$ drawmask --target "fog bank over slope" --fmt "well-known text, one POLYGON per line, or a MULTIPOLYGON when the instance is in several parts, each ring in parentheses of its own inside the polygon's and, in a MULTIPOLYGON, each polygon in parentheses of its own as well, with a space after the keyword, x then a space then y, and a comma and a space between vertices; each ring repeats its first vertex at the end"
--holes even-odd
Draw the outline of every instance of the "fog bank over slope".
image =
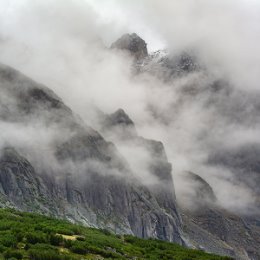
MULTIPOLYGON (((122 107, 134 122, 138 133, 143 136, 162 141, 165 146, 169 161, 173 164, 173 173, 180 200, 182 191, 190 187, 180 177, 183 171, 192 171, 204 177, 212 186, 221 205, 232 210, 247 213, 256 212, 254 201, 259 193, 251 186, 259 177, 259 169, 255 168, 250 175, 246 175, 252 164, 247 161, 238 169, 238 165, 227 164, 220 155, 226 152, 234 162, 233 154, 240 154, 253 144, 259 147, 259 106, 259 75, 260 57, 258 56, 260 43, 259 18, 260 5, 255 1, 180 1, 165 1, 163 5, 157 1, 110 1, 101 1, 97 4, 93 1, 32 1, 28 0, 7 2, 2 0, 0 15, 0 62, 14 67, 27 75, 51 88, 89 125, 98 126, 93 108, 97 107, 106 113, 111 113, 122 107), (133 75, 133 58, 127 53, 108 48, 122 33, 135 31, 148 43, 148 50, 166 47, 173 58, 184 50, 192 50, 206 69, 195 71, 167 80, 162 79, 147 71, 138 75, 133 75), (248 176, 246 181, 243 175, 248 176)), ((13 124, 1 124, 3 139, 16 140, 20 136, 20 142, 34 143, 30 137, 39 134, 39 130, 35 128, 21 127, 18 135, 13 124)), ((133 156, 133 163, 139 160, 139 151, 129 151, 120 141, 115 139, 118 149, 126 156, 133 156)), ((45 141, 52 142, 57 133, 47 126, 41 133, 45 141)), ((258 148, 250 152, 257 155, 258 148)))

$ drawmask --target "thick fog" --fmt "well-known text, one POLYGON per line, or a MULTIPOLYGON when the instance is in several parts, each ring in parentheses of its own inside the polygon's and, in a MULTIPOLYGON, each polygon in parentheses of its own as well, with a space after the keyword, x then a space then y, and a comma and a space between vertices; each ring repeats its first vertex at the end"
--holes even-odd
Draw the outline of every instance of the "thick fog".
MULTIPOLYGON (((175 188, 180 203, 185 202, 185 195, 190 187, 181 177, 184 171, 191 171, 203 177, 212 187, 221 205, 236 212, 249 213, 256 211, 255 201, 258 197, 250 183, 258 179, 254 175, 248 175, 248 180, 239 176, 246 176, 248 167, 238 175, 236 167, 223 162, 221 154, 260 144, 259 126, 260 38, 260 3, 256 1, 231 0, 227 1, 187 0, 182 1, 172 0, 159 1, 153 0, 131 1, 102 0, 98 1, 69 0, 43 1, 24 0, 10 1, 1 0, 0 21, 0 62, 15 68, 37 81, 49 87, 77 114, 90 126, 99 127, 93 108, 98 108, 105 113, 111 113, 122 107, 134 122, 139 135, 164 142, 168 160, 172 163, 175 188), (171 55, 177 55, 187 50, 195 52, 201 64, 206 67, 206 72, 197 71, 172 80, 166 81, 148 73, 134 76, 132 66, 134 61, 130 54, 109 49, 111 43, 123 34, 135 32, 146 41, 150 52, 160 49, 167 49, 171 55), (219 79, 223 82, 220 91, 213 92, 207 88, 219 79)), ((10 124, 1 123, 1 144, 5 144, 7 140, 13 140, 17 143, 24 142, 28 145, 30 138, 40 134, 41 140, 37 146, 47 148, 41 143, 51 143, 57 134, 52 128, 43 131, 26 125, 18 129, 10 124)), ((143 175, 141 179, 150 179, 142 158, 147 159, 144 151, 129 148, 114 136, 107 136, 117 145, 119 150, 138 174, 143 175)))

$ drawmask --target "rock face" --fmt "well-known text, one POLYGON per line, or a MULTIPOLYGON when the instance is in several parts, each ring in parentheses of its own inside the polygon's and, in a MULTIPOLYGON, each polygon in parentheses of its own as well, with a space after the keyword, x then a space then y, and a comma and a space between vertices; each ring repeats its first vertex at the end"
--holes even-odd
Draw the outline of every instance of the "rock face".
POLYGON ((123 109, 118 109, 118 110, 114 112, 115 113, 108 115, 104 115, 106 114, 101 115, 102 119, 101 120, 102 127, 101 132, 102 130, 105 132, 109 131, 113 133, 118 132, 120 132, 118 134, 120 138, 128 138, 132 136, 133 137, 137 136, 137 132, 135 128, 134 123, 130 118, 125 112, 123 109))
MULTIPOLYGON (((160 183, 165 183, 164 189, 153 184, 149 185, 161 206, 168 209, 173 209, 170 214, 178 216, 180 211, 182 221, 181 224, 186 245, 217 254, 230 256, 240 260, 251 259, 258 259, 260 253, 258 247, 259 243, 258 238, 259 232, 259 228, 256 224, 229 212, 218 205, 218 201, 213 189, 207 181, 198 175, 192 172, 183 172, 182 177, 184 182, 188 183, 186 191, 181 192, 182 200, 185 199, 189 202, 183 207, 181 202, 177 212, 174 212, 173 202, 171 198, 175 197, 174 188, 170 183, 172 183, 171 168, 168 162, 162 143, 154 140, 149 140, 139 136, 135 129, 134 123, 126 113, 121 109, 110 115, 103 115, 103 125, 101 128, 104 135, 109 137, 113 140, 112 131, 116 136, 114 140, 128 147, 134 146, 135 148, 140 147, 150 152, 150 160, 148 163, 151 171, 160 181, 160 183)), ((181 219, 177 217, 174 219, 181 219)))
POLYGON ((115 42, 111 45, 111 48, 115 48, 123 50, 129 51, 129 53, 133 55, 137 60, 142 59, 148 56, 147 46, 146 42, 137 35, 138 34, 132 33, 134 34, 125 34, 115 42))
MULTIPOLYGON (((42 147, 29 151, 33 144, 24 142, 24 148, 22 143, 17 146, 16 142, 8 141, 9 149, 3 144, 0 156, 0 182, 1 206, 6 207, 10 206, 21 210, 38 212, 68 219, 74 222, 79 222, 91 226, 107 228, 118 233, 127 233, 134 234, 140 237, 152 237, 176 242, 182 244, 180 218, 177 213, 175 197, 170 194, 161 197, 157 186, 156 190, 146 186, 137 181, 125 158, 120 154, 114 144, 105 140, 98 132, 87 126, 48 88, 33 81, 7 66, 0 65, 0 89, 1 93, 0 102, 0 118, 2 124, 15 126, 22 129, 27 127, 36 128, 40 125, 47 132, 54 129, 59 134, 48 145, 48 155, 41 152, 42 147), (37 152, 41 162, 45 160, 45 156, 52 154, 46 163, 39 163, 36 159, 37 152)), ((123 125, 131 125, 131 120, 120 111, 109 118, 114 122, 123 125)), ((167 164, 169 174, 172 168, 167 164)), ((159 169, 155 169, 159 175, 159 169)))
POLYGON ((259 233, 259 226, 248 223, 246 220, 239 216, 231 213, 219 206, 218 205, 216 197, 212 188, 202 177, 190 172, 184 173, 184 178, 191 184, 189 185, 194 191, 195 196, 190 193, 185 194, 193 197, 188 199, 197 206, 189 209, 181 207, 183 223, 183 228, 185 235, 188 239, 188 244, 201 249, 219 254, 228 255, 242 260, 249 259, 258 259, 260 253, 258 245, 259 241, 258 237, 259 233))
POLYGON ((126 145, 138 148, 143 148, 147 153, 149 158, 147 163, 150 171, 155 177, 159 179, 160 183, 164 182, 169 183, 170 181, 170 190, 174 193, 173 179, 171 173, 171 165, 168 161, 163 144, 159 141, 147 139, 138 135, 134 123, 122 108, 112 114, 108 115, 103 114, 103 120, 101 123, 101 130, 105 136, 108 136, 116 141, 122 142, 126 145))
MULTIPOLYGON (((103 119, 100 127, 103 134, 111 139, 116 141, 119 147, 122 146, 126 146, 134 152, 140 149, 146 154, 146 170, 148 170, 151 176, 147 178, 155 177, 150 183, 145 181, 147 189, 154 195, 159 207, 163 208, 170 216, 174 216, 174 221, 178 227, 182 227, 181 219, 176 207, 174 186, 171 172, 172 170, 171 164, 168 161, 163 144, 161 142, 144 138, 138 135, 133 122, 123 109, 120 109, 109 115, 103 115, 103 119)), ((166 235, 167 230, 163 228, 163 231, 166 235)))
POLYGON ((35 172, 28 160, 21 156, 12 148, 5 148, 2 152, 0 162, 0 190, 1 206, 8 206, 12 207, 21 208, 27 211, 34 211, 48 213, 55 210, 54 206, 50 197, 49 196, 48 190, 43 181, 35 172), (46 203, 47 201, 51 204, 46 203))
POLYGON ((200 71, 202 67, 199 63, 197 58, 192 51, 189 52, 185 51, 178 55, 172 55, 168 54, 166 50, 160 50, 152 53, 142 60, 142 62, 139 61, 136 65, 137 72, 148 72, 156 76, 163 81, 169 82, 177 77, 187 76, 187 73, 192 73, 200 71))
POLYGON ((197 207, 200 208, 206 206, 204 205, 212 204, 214 205, 217 201, 216 195, 215 194, 211 186, 202 178, 198 175, 194 173, 190 172, 184 172, 182 175, 183 180, 189 185, 189 189, 187 189, 180 195, 183 197, 187 197, 188 200, 192 203, 196 202, 197 207))
POLYGON ((190 212, 182 215, 184 224, 184 231, 189 238, 189 242, 193 244, 194 246, 199 247, 207 251, 214 252, 218 254, 229 255, 235 257, 235 259, 259 259, 260 252, 259 251, 259 227, 256 225, 250 225, 242 218, 234 214, 232 214, 223 209, 216 207, 207 207, 202 210, 194 212, 190 212))

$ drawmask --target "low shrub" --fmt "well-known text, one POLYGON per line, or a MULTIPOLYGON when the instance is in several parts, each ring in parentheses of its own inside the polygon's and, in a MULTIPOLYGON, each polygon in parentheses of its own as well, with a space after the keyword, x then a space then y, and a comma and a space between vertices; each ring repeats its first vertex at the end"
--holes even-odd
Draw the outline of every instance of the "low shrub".
POLYGON ((6 250, 8 251, 4 252, 4 259, 9 259, 13 258, 19 260, 23 258, 23 256, 19 251, 13 250, 6 250))
POLYGON ((61 235, 51 234, 50 235, 49 240, 51 245, 56 246, 58 246, 62 244, 63 242, 63 237, 61 235))
POLYGON ((73 244, 71 248, 69 249, 74 253, 84 255, 87 253, 87 250, 85 246, 81 244, 73 244))
POLYGON ((45 243, 47 242, 46 235, 43 233, 27 233, 26 235, 26 239, 27 243, 33 244, 40 243, 45 243))

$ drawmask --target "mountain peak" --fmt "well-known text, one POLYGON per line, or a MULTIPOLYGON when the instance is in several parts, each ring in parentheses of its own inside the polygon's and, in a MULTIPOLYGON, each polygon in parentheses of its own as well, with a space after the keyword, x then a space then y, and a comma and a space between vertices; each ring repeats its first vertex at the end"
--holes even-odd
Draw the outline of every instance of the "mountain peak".
POLYGON ((134 125, 133 121, 130 118, 125 112, 124 110, 120 108, 121 109, 119 109, 112 114, 110 115, 110 119, 112 120, 114 124, 119 124, 130 125, 134 125))
POLYGON ((111 132, 112 128, 114 132, 116 128, 117 133, 124 138, 129 137, 137 136, 137 134, 134 123, 131 119, 123 109, 119 108, 119 109, 114 112, 114 113, 107 115, 105 119, 104 120, 104 125, 107 131, 108 128, 111 132))
POLYGON ((8 162, 16 162, 20 160, 21 160, 22 157, 20 156, 16 150, 12 147, 4 147, 2 151, 1 152, 1 156, 0 161, 3 162, 3 161, 8 162))
POLYGON ((146 57, 147 55, 148 57, 147 45, 145 41, 135 33, 131 33, 133 34, 125 34, 122 36, 116 41, 111 45, 111 48, 121 49, 122 50, 126 50, 130 52, 136 59, 141 59, 146 57))
POLYGON ((188 180, 190 181, 190 186, 193 186, 193 190, 195 191, 196 196, 195 196, 199 203, 205 202, 207 203, 212 202, 210 203, 215 203, 217 200, 216 196, 212 188, 208 182, 198 175, 192 172, 188 171, 184 173, 184 177, 188 180))

